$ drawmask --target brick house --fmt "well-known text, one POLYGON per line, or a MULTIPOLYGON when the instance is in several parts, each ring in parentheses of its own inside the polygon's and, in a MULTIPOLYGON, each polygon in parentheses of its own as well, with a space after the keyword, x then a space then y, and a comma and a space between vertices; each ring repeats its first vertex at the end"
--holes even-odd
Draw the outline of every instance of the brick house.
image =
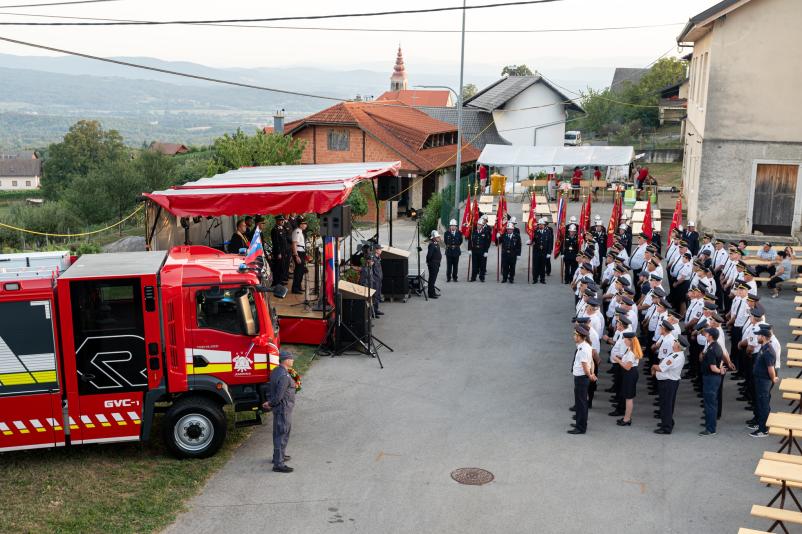
MULTIPOLYGON (((457 131, 454 125, 433 118, 423 112, 398 101, 369 102, 342 102, 305 118, 285 124, 284 134, 306 141, 301 163, 310 164, 394 161, 401 160, 402 189, 408 189, 399 199, 399 209, 411 207, 422 208, 432 194, 441 190, 454 180, 457 131)), ((479 156, 479 151, 470 144, 462 148, 462 163, 471 166, 479 156)), ((266 132, 272 132, 273 128, 265 128, 266 132)))

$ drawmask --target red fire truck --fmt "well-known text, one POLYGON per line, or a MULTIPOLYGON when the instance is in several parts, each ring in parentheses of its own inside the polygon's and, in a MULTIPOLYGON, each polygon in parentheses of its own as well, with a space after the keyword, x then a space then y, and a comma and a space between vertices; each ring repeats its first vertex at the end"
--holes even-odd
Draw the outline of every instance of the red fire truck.
POLYGON ((207 457, 217 452, 226 437, 227 421, 223 407, 231 404, 242 425, 261 423, 259 408, 264 401, 270 369, 279 363, 276 319, 270 303, 271 293, 281 298, 287 291, 280 286, 274 291, 263 283, 270 275, 260 266, 244 266, 242 257, 199 246, 183 246, 168 251, 83 255, 72 263, 67 256, 43 266, 23 255, 0 258, 0 451, 54 447, 82 444, 148 440, 156 413, 163 412, 162 433, 169 450, 181 457, 207 457), (25 266, 3 268, 3 261, 22 259, 25 266))

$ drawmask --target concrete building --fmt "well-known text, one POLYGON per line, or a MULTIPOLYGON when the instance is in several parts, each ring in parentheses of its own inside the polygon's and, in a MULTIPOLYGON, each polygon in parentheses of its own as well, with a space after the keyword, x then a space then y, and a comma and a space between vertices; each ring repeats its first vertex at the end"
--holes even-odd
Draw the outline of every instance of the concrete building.
POLYGON ((41 170, 41 161, 37 159, 25 157, 27 158, 0 158, 0 190, 31 190, 40 188, 41 170))
POLYGON ((581 107, 552 84, 537 74, 533 76, 507 76, 483 89, 464 103, 466 108, 480 110, 491 114, 497 131, 505 141, 514 145, 541 146, 564 146, 565 124, 568 110, 583 111, 581 107))
POLYGON ((802 112, 798 106, 802 75, 799 53, 802 48, 802 2, 795 0, 724 0, 691 18, 677 39, 680 46, 693 46, 689 71, 690 78, 684 138, 683 186, 689 217, 708 230, 747 234, 788 235, 799 234, 802 223, 802 112))

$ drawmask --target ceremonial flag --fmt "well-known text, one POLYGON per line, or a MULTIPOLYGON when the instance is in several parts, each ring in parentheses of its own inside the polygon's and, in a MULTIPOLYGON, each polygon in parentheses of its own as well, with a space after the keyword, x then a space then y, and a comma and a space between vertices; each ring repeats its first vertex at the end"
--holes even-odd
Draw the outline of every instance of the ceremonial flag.
POLYGON ((461 232, 465 239, 469 239, 472 228, 473 223, 472 216, 473 207, 471 203, 471 198, 470 183, 468 189, 468 194, 463 214, 462 221, 461 232))
POLYGON ((590 230, 591 212, 592 204, 591 200, 591 195, 589 194, 586 199, 585 218, 584 223, 583 232, 587 232, 590 230))
POLYGON ((615 241, 615 236, 620 220, 622 213, 622 199, 620 193, 616 192, 615 194, 613 207, 608 225, 607 234, 607 248, 612 247, 615 241))
POLYGON ((324 252, 326 260, 325 266, 325 276, 326 280, 325 289, 326 297, 328 305, 335 307, 335 289, 338 285, 339 274, 337 269, 339 252, 338 241, 336 237, 325 236, 323 239, 324 243, 324 252))
POLYGON ((642 225, 642 232, 647 235, 649 243, 651 242, 653 234, 652 214, 651 203, 650 199, 647 200, 647 206, 642 225))
POLYGON ((507 211, 506 201, 504 193, 499 197, 499 202, 497 212, 496 221, 495 221, 493 234, 491 238, 494 243, 496 243, 499 235, 505 232, 505 228, 504 217, 507 211))
POLYGON ((559 200, 557 214, 557 233, 554 245, 553 254, 556 258, 560 250, 565 232, 565 221, 566 209, 565 200, 562 192, 559 196, 559 200))
POLYGON ((254 233, 251 240, 245 256, 244 263, 250 263, 256 261, 257 257, 263 256, 264 252, 262 245, 261 234, 259 227, 257 225, 254 233))
POLYGON ((682 224, 682 204, 681 195, 678 197, 672 219, 671 225, 669 231, 669 241, 673 233, 673 231, 682 224))
POLYGON ((577 229, 577 233, 578 247, 581 252, 582 246, 584 239, 584 226, 585 218, 586 204, 587 203, 583 202, 581 208, 577 229))
POLYGON ((531 196, 530 208, 529 215, 526 227, 527 234, 529 235, 530 240, 533 240, 537 222, 536 211, 536 196, 533 191, 533 193, 531 196))
POLYGON ((478 191, 478 183, 474 190, 473 206, 472 210, 471 221, 471 231, 478 225, 479 215, 478 196, 479 198, 478 191))

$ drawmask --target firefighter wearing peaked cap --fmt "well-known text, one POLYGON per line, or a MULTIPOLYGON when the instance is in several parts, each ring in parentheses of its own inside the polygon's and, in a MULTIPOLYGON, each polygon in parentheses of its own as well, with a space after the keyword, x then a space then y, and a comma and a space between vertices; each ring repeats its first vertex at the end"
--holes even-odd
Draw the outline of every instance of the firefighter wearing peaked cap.
POLYGON ((533 283, 539 282, 545 285, 546 264, 550 259, 553 248, 553 238, 551 233, 545 226, 545 218, 540 218, 531 243, 532 248, 533 268, 533 283))
POLYGON ((505 233, 500 237, 501 257, 502 283, 514 283, 515 271, 517 260, 521 253, 522 245, 520 235, 515 233, 515 228, 513 222, 508 222, 506 228, 505 233))
POLYGON ((446 249, 445 253, 447 265, 447 282, 458 282, 458 270, 459 260, 461 253, 461 246, 463 242, 463 234, 458 230, 457 221, 451 218, 449 225, 449 230, 444 234, 443 239, 446 249))

